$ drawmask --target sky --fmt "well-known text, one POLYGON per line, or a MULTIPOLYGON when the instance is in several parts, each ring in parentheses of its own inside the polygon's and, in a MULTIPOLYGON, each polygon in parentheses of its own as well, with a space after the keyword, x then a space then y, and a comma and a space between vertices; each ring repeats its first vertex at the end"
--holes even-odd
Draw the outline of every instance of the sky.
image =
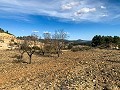
POLYGON ((60 30, 62 29, 68 34, 69 38, 66 39, 74 40, 81 39, 86 40, 90 40, 96 35, 103 35, 108 36, 106 35, 113 36, 120 36, 120 0, 0 0, 0 28, 4 28, 2 29, 7 30, 16 36, 23 36, 30 35, 34 33, 40 36, 45 32, 50 32, 52 35, 56 30, 60 30))

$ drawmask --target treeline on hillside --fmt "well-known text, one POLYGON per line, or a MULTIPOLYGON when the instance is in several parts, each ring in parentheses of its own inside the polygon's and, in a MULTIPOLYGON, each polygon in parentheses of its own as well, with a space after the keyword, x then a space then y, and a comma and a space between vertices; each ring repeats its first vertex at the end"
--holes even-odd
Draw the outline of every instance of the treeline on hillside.
POLYGON ((3 30, 5 29, 0 28, 0 33, 6 33, 12 35, 12 34, 7 31, 3 30))
POLYGON ((33 34, 35 35, 23 36, 18 36, 17 39, 24 40, 34 40, 35 38, 39 39, 37 35, 33 34))
POLYGON ((93 47, 101 46, 104 47, 109 47, 111 45, 116 45, 117 46, 118 45, 119 47, 120 43, 120 37, 118 36, 113 36, 115 37, 109 36, 105 36, 97 35, 93 37, 92 42, 93 43, 91 43, 93 47))

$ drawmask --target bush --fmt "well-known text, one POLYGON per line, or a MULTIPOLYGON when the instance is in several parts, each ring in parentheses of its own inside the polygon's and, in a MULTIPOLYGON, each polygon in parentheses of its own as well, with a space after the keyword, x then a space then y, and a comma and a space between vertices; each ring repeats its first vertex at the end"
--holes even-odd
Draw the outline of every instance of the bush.
POLYGON ((39 50, 41 49, 37 46, 33 46, 32 49, 39 50))
POLYGON ((16 55, 12 57, 16 59, 12 61, 14 62, 12 63, 19 63, 24 62, 21 57, 21 55, 16 55))
POLYGON ((68 46, 68 49, 72 49, 73 47, 72 43, 71 45, 70 43, 68 46))
POLYGON ((79 47, 73 47, 71 50, 71 51, 76 52, 80 50, 79 47))
POLYGON ((74 52, 87 50, 91 49, 91 47, 85 46, 79 47, 81 46, 76 46, 74 47, 70 50, 74 52))
POLYGON ((46 45, 44 48, 45 53, 46 52, 50 52, 51 50, 51 46, 50 45, 46 45))

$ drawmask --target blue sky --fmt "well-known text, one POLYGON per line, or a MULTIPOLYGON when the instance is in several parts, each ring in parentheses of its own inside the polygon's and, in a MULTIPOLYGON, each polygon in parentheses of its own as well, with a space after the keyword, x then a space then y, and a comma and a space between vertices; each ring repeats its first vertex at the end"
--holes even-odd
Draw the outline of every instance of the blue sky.
POLYGON ((107 35, 116 36, 114 35, 120 36, 120 0, 11 0, 13 1, 7 0, 0 0, 0 27, 6 30, 7 30, 17 36, 31 35, 29 34, 34 33, 35 33, 41 36, 42 36, 43 32, 47 31, 53 33, 55 30, 64 29, 65 32, 68 32, 69 38, 67 39, 78 39, 91 40, 93 36, 98 35, 107 35))

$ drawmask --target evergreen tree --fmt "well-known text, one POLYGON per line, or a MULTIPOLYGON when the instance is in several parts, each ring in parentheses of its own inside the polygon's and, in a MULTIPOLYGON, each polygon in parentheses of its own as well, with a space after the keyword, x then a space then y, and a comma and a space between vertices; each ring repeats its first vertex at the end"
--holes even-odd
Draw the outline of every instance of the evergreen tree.
POLYGON ((103 36, 97 35, 93 37, 92 41, 92 45, 93 47, 100 46, 101 45, 107 47, 105 46, 109 47, 111 44, 120 45, 120 37, 116 36, 112 37, 113 36, 103 36))
POLYGON ((102 42, 102 37, 99 35, 97 35, 93 37, 92 42, 92 46, 95 47, 101 45, 103 41, 102 42))
POLYGON ((114 36, 113 39, 113 43, 117 45, 120 44, 120 37, 116 36, 114 36))

